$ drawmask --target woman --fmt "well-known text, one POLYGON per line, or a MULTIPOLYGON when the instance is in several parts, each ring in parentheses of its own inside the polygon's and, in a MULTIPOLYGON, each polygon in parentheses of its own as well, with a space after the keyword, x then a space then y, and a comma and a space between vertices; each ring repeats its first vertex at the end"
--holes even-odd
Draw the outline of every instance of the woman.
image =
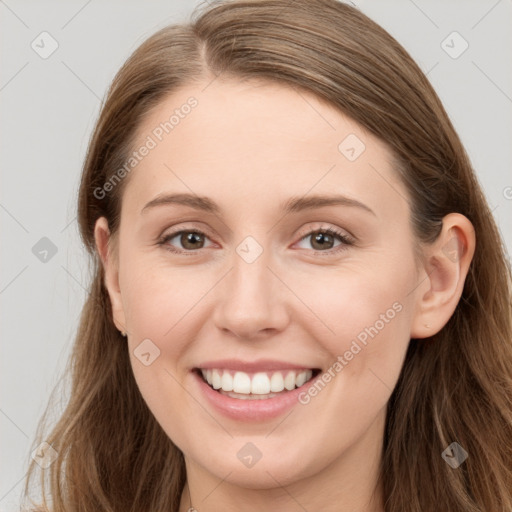
MULTIPOLYGON (((356 9, 333 0, 243 0, 214 3, 187 24, 161 29, 134 52, 115 78, 92 137, 83 170, 78 207, 81 235, 96 264, 73 353, 71 398, 63 416, 45 440, 58 454, 42 475, 44 511, 157 511, 278 510, 503 512, 512 510, 512 343, 510 315, 510 273, 499 234, 463 146, 431 85, 409 55, 389 34, 356 9)), ((36 467, 31 465, 26 491, 36 467)))

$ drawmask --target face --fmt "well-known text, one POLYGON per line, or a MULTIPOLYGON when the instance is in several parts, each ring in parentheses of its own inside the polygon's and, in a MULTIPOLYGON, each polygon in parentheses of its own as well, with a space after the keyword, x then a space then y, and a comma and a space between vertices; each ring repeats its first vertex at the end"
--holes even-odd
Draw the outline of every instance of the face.
POLYGON ((342 468, 345 460, 375 457, 382 443, 386 405, 398 378, 411 333, 417 277, 407 192, 392 167, 391 155, 385 145, 349 118, 310 94, 272 83, 239 83, 216 79, 211 85, 188 86, 164 100, 140 126, 138 146, 152 146, 132 170, 123 194, 116 266, 116 283, 110 289, 116 325, 127 331, 131 365, 143 398, 166 433, 184 453, 189 471, 227 481, 253 488, 290 484, 334 467, 342 468), (161 126, 177 108, 179 120, 167 133, 161 126), (192 108, 182 108, 192 96, 198 103, 192 108), (179 194, 184 201, 172 201, 170 196, 179 194))

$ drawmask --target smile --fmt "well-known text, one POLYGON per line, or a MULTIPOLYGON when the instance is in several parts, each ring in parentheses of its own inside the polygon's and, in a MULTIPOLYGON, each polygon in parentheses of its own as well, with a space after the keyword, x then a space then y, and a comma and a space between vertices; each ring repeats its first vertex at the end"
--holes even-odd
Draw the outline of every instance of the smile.
POLYGON ((277 371, 262 371, 254 373, 250 373, 226 369, 198 369, 204 381, 213 389, 224 395, 234 398, 244 400, 258 400, 272 398, 286 393, 302 386, 316 376, 321 371, 318 369, 302 369, 298 370, 294 369, 277 371))

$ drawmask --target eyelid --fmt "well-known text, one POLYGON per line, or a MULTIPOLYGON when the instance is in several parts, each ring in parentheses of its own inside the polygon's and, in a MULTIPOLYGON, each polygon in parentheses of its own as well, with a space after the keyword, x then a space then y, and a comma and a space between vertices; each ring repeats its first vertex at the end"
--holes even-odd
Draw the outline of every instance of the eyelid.
POLYGON ((299 241, 303 240, 303 238, 308 236, 317 231, 326 231, 335 232, 336 236, 342 237, 348 240, 353 243, 355 243, 356 239, 348 230, 335 226, 321 222, 320 221, 319 225, 309 226, 301 230, 297 236, 300 236, 299 241))
POLYGON ((208 227, 203 227, 202 223, 199 223, 200 227, 196 224, 197 225, 190 225, 186 221, 165 229, 158 237, 159 240, 166 237, 171 236, 175 236, 180 233, 184 231, 191 232, 196 232, 207 235, 210 239, 215 237, 211 231, 208 227), (175 226, 179 226, 178 228, 175 226))
MULTIPOLYGON (((342 232, 341 234, 355 242, 356 238, 351 232, 346 229, 320 221, 312 221, 311 223, 316 224, 313 226, 309 226, 302 228, 296 236, 301 240, 315 230, 333 230, 342 232)), ((158 238, 160 239, 169 235, 173 235, 174 236, 182 231, 196 231, 207 235, 212 239, 212 232, 206 227, 189 226, 187 222, 183 222, 179 229, 174 229, 175 227, 166 228, 158 238), (166 233, 167 229, 171 230, 167 235, 166 233)))

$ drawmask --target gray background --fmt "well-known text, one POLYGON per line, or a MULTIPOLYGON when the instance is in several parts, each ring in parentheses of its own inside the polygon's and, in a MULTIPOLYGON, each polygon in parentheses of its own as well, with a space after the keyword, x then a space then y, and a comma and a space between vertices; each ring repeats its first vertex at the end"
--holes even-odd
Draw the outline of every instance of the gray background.
MULTIPOLYGON (((38 421, 67 361, 90 274, 84 252, 79 241, 75 215, 77 187, 86 147, 103 96, 113 76, 132 51, 148 36, 166 24, 186 20, 198 2, 172 1, 43 1, 0 0, 2 61, 0 81, 0 98, 2 109, 0 218, 2 231, 0 280, 1 322, 0 371, 0 511, 16 510, 38 421), (58 49, 44 60, 30 45, 45 30, 58 42, 58 49), (31 250, 44 236, 51 240, 57 250, 43 261, 31 250)), ((353 0, 354 4, 385 28, 411 53, 434 85, 466 147, 508 247, 512 248, 512 208, 511 145, 512 141, 511 0, 445 1, 409 0, 353 0), (452 57, 463 48, 463 40, 449 36, 455 30, 470 46, 457 58, 452 57)))

